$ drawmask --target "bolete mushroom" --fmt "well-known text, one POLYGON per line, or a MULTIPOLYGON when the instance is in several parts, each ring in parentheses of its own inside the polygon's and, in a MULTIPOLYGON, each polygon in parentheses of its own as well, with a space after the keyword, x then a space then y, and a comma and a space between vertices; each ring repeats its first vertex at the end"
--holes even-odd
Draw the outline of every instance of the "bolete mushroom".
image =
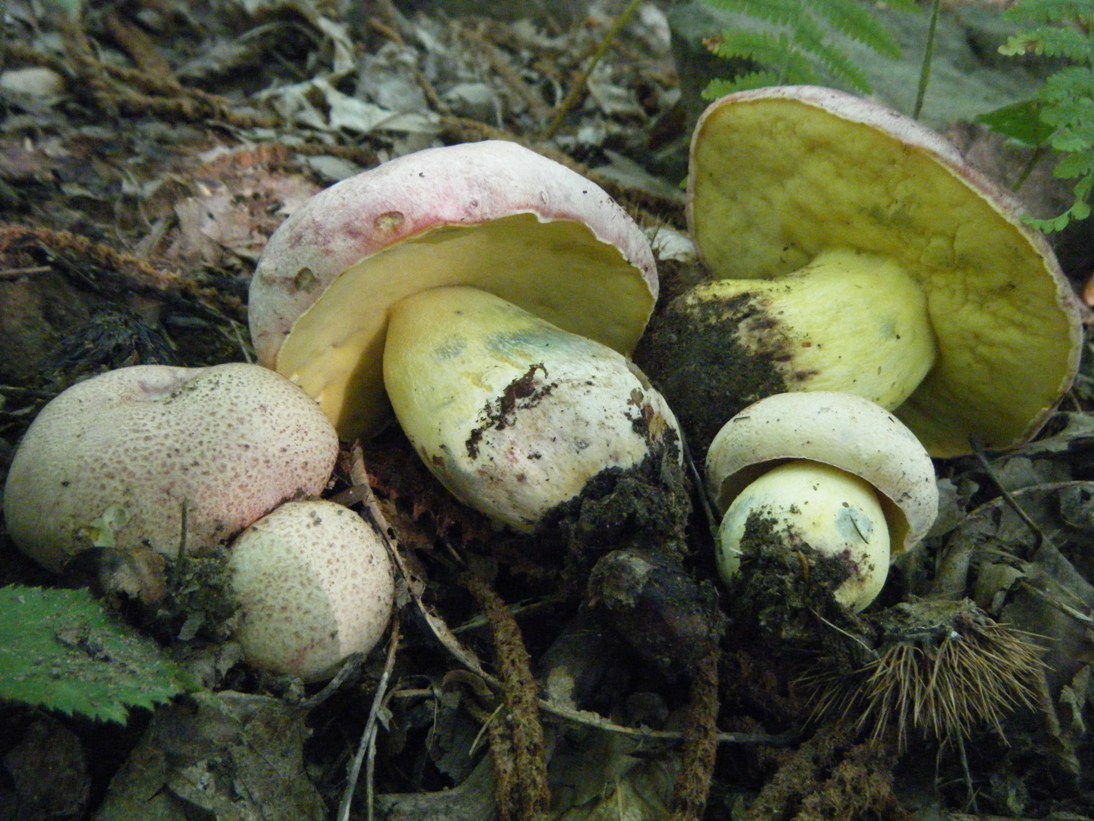
POLYGON ((270 239, 251 284, 250 328, 260 360, 302 386, 321 405, 345 439, 375 433, 387 419, 388 396, 405 433, 432 472, 466 503, 515 528, 531 531, 549 510, 579 494, 586 481, 603 469, 634 467, 662 443, 675 445, 675 420, 664 401, 625 357, 642 333, 657 296, 656 270, 650 246, 640 228, 602 189, 566 167, 512 143, 491 141, 426 150, 396 159, 318 193, 288 219, 270 239))
POLYGON ((923 538, 936 517, 938 498, 932 461, 913 433, 892 414, 863 397, 843 393, 815 391, 776 394, 750 405, 726 423, 713 440, 706 462, 706 486, 717 510, 724 515, 718 532, 717 562, 720 575, 729 584, 737 577, 744 553, 767 541, 782 549, 835 558, 842 563, 843 573, 832 592, 838 602, 855 611, 863 609, 880 593, 892 558, 923 538))
POLYGON ((202 368, 141 365, 110 371, 71 386, 48 403, 31 423, 14 456, 5 485, 4 508, 7 530, 16 546, 43 566, 58 572, 75 554, 93 545, 125 551, 148 550, 173 559, 183 547, 197 555, 228 539, 287 499, 319 494, 327 485, 339 447, 334 429, 312 399, 282 376, 256 365, 238 363, 202 368))
POLYGON ((234 540, 227 558, 232 588, 240 604, 241 620, 235 636, 249 665, 274 672, 295 675, 309 682, 329 678, 351 653, 368 653, 382 637, 391 615, 394 595, 393 569, 386 548, 376 532, 351 510, 328 500, 287 502, 252 524, 234 540))
POLYGON ((691 145, 687 215, 693 239, 714 279, 677 298, 656 321, 636 358, 672 404, 694 448, 704 448, 726 419, 763 395, 794 390, 844 391, 864 396, 897 413, 935 457, 968 454, 972 437, 988 448, 1011 448, 1035 434, 1073 380, 1078 364, 1081 329, 1077 300, 1043 237, 1023 224, 1018 202, 972 169, 949 143, 927 128, 876 103, 823 87, 779 87, 732 94, 713 103, 698 121, 691 145))

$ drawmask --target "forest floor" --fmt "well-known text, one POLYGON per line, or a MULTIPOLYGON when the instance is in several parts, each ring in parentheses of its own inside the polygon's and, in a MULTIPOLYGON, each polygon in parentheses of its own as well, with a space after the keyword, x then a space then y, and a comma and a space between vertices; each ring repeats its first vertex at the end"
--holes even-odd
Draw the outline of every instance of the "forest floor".
MULTIPOLYGON (((651 664, 583 607, 573 579, 545 562, 532 537, 505 533, 450 499, 397 431, 345 451, 337 492, 390 523, 400 558, 399 610, 389 639, 326 686, 257 674, 241 664, 233 647, 199 631, 171 634, 158 621, 151 630, 166 652, 196 672, 206 689, 153 711, 134 710, 125 726, 0 703, 0 819, 527 819, 791 819, 1094 818, 1093 682, 1094 644, 1094 372, 1090 348, 1075 385, 1036 440, 1008 453, 936 461, 943 506, 931 536, 895 568, 880 598, 851 635, 911 694, 945 678, 942 699, 914 706, 862 699, 871 666, 848 666, 848 630, 811 611, 773 629, 733 622, 713 654, 684 664, 651 664), (945 668, 956 640, 971 650, 968 673, 945 668), (985 709, 984 690, 994 686, 1006 704, 985 709)), ((199 366, 254 359, 246 323, 249 280, 269 236, 306 198, 339 180, 419 148, 493 138, 515 140, 584 173, 615 197, 655 241, 664 302, 704 276, 687 245, 683 189, 690 125, 670 44, 666 4, 642 3, 590 75, 583 74, 625 3, 536 4, 533 18, 479 16, 475 4, 272 0, 128 0, 69 13, 63 2, 8 0, 0 78, 0 480, 34 415, 61 389, 107 369, 144 362, 199 366)), ((80 576, 54 577, 21 555, 0 530, 0 585, 76 585, 80 576)), ((710 536, 698 490, 692 487, 688 566, 707 590, 715 590, 710 536)), ((1091 275, 1090 256, 1068 254, 1066 276, 1079 293, 1091 275)), ((966 149, 998 144, 963 122, 950 134, 966 149)), ((123 616, 146 629, 146 614, 127 606, 123 616)), ((999 149, 984 164, 992 174, 1007 150, 999 149)))

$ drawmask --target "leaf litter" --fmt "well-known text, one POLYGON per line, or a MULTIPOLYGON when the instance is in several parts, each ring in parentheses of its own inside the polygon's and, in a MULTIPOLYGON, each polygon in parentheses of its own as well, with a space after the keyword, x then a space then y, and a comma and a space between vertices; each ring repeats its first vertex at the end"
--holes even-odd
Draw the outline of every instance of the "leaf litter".
MULTIPOLYGON (((689 676, 642 664, 589 612, 576 610, 557 572, 527 558, 531 545, 450 501, 395 433, 346 453, 335 491, 382 527, 401 568, 399 640, 316 692, 239 667, 237 654, 202 630, 154 633, 164 651, 210 690, 131 717, 126 762, 92 774, 102 734, 68 718, 80 745, 70 769, 78 787, 99 798, 72 801, 68 817, 173 817, 180 811, 217 815, 245 807, 244 817, 345 817, 625 819, 680 818, 942 818, 979 810, 1007 817, 1094 818, 1089 767, 1094 609, 1090 548, 1094 543, 1094 373, 1090 358, 1061 412, 1038 440, 1011 453, 940 464, 945 511, 929 541, 906 557, 885 593, 887 609, 915 599, 958 602, 938 623, 960 638, 965 613, 1005 626, 1045 667, 1007 712, 962 718, 956 736, 932 731, 912 716, 863 728, 817 711, 815 680, 852 682, 890 647, 921 635, 884 619, 810 621, 808 642, 790 641, 772 653, 764 635, 735 628, 689 676)), ((571 91, 626 3, 552 4, 549 13, 515 18, 437 3, 341 4, 324 0, 226 0, 178 5, 158 0, 80 7, 11 0, 5 7, 0 136, 0 460, 4 467, 35 411, 74 378, 140 360, 195 365, 250 358, 245 305, 247 282, 268 235, 312 193, 386 159, 435 144, 498 137, 517 140, 571 165, 609 189, 656 239, 666 294, 697 277, 678 184, 687 141, 664 4, 644 2, 574 95, 571 91)), ((2 707, 0 799, 30 806, 28 755, 17 755, 31 734, 23 706, 2 707)), ((4 543, 3 584, 55 584, 4 543)), ((706 530, 697 513, 690 526, 694 573, 710 576, 706 530)), ((71 735, 43 732, 44 744, 71 751, 71 735)))

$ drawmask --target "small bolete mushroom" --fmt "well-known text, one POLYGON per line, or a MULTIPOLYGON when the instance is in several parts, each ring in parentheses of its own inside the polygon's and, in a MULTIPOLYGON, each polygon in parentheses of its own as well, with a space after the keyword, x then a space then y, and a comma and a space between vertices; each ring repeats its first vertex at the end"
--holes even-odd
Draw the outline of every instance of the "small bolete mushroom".
POLYGON ((713 103, 698 121, 691 145, 687 215, 692 236, 713 279, 676 299, 656 322, 636 358, 667 396, 694 448, 704 448, 724 421, 747 404, 771 393, 796 390, 847 391, 870 399, 897 413, 935 457, 967 454, 975 437, 987 448, 1011 448, 1035 434, 1070 385, 1078 365, 1081 330, 1078 303, 1043 236, 1023 225, 1018 202, 972 169, 949 143, 922 125, 873 102, 823 87, 779 87, 732 94, 713 103))
POLYGON ((403 429, 429 469, 464 502, 517 529, 531 530, 551 508, 578 495, 586 481, 603 469, 635 467, 663 441, 675 443, 675 420, 664 401, 625 358, 642 333, 657 296, 656 268, 649 244, 639 227, 602 189, 566 167, 513 143, 490 141, 424 150, 393 160, 318 193, 272 235, 251 284, 250 326, 260 360, 302 386, 322 406, 345 439, 375 433, 387 419, 388 397, 403 429))
POLYGON ((319 494, 326 486, 337 455, 338 439, 329 421, 305 393, 278 374, 256 365, 236 363, 200 368, 142 365, 110 371, 75 384, 54 398, 38 414, 21 441, 11 465, 4 490, 4 514, 9 535, 18 548, 42 565, 57 572, 77 553, 91 546, 115 548, 123 552, 147 549, 173 559, 182 547, 198 555, 225 541, 287 499, 319 494))
POLYGON ((391 560, 381 539, 354 511, 333 502, 314 500, 285 503, 247 528, 233 542, 227 559, 231 583, 241 609, 241 623, 235 634, 248 664, 261 669, 298 676, 308 682, 329 678, 351 653, 368 653, 384 634, 393 608, 394 580, 391 560))
POLYGON ((739 572, 743 551, 749 550, 749 530, 761 523, 780 545, 792 550, 810 548, 822 556, 837 557, 845 562, 845 576, 832 592, 838 602, 854 611, 862 610, 881 592, 892 556, 922 540, 937 514, 938 497, 932 461, 913 433, 892 414, 870 401, 851 394, 812 391, 776 394, 748 406, 723 426, 713 441, 706 462, 706 485, 717 510, 724 515, 719 531, 717 563, 721 577, 729 583, 739 572))

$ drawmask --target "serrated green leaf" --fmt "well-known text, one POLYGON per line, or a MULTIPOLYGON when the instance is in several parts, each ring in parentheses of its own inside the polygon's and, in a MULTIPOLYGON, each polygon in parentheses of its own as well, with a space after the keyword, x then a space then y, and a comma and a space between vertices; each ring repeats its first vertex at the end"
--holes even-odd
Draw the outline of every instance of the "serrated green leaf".
MULTIPOLYGON (((748 58, 763 70, 755 72, 745 81, 730 79, 709 87, 704 95, 710 98, 712 89, 735 91, 771 85, 804 84, 827 84, 840 85, 865 94, 871 90, 867 75, 838 41, 839 37, 858 42, 879 55, 892 58, 900 57, 900 48, 896 39, 867 3, 855 0, 704 0, 710 6, 750 17, 776 30, 737 29, 724 32, 713 50, 720 56, 728 58, 748 58), (775 80, 768 83, 769 72, 773 73, 775 80)), ((914 2, 898 2, 891 5, 901 11, 919 11, 914 2)))
POLYGON ((1094 174, 1094 152, 1086 150, 1081 152, 1068 154, 1060 159, 1053 171, 1054 176, 1061 179, 1071 179, 1094 174))
POLYGON ((47 589, 18 586, 0 587, 0 699, 38 706, 66 714, 78 714, 100 721, 125 722, 131 707, 151 708, 181 693, 198 689, 197 683, 169 659, 155 643, 112 616, 87 590, 47 589))
POLYGON ((780 80, 776 72, 767 70, 747 73, 738 76, 731 80, 724 80, 718 79, 710 81, 703 91, 702 96, 708 100, 714 100, 732 93, 777 85, 780 80))

